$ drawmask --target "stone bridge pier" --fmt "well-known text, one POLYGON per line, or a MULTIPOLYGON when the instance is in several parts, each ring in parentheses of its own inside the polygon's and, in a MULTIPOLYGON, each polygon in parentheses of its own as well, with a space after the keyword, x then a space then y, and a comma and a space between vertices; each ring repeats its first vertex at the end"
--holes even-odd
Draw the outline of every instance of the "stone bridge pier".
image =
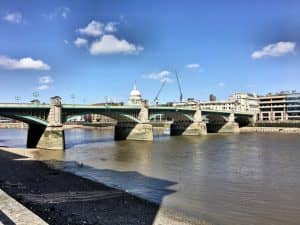
POLYGON ((147 106, 143 103, 143 104, 139 113, 138 118, 139 122, 138 123, 134 123, 134 122, 130 123, 118 122, 116 126, 115 127, 115 140, 137 140, 152 141, 153 139, 153 131, 152 124, 149 123, 148 114, 149 114, 149 110, 147 106))
POLYGON ((240 132, 239 125, 236 121, 235 123, 235 117, 234 113, 230 113, 230 116, 229 114, 228 119, 226 123, 219 129, 218 133, 238 133, 240 132))
POLYGON ((206 135, 207 133, 206 125, 204 121, 203 123, 202 116, 202 114, 200 108, 198 108, 194 114, 193 117, 193 121, 191 122, 192 121, 181 122, 183 121, 178 122, 174 121, 172 125, 171 123, 171 130, 170 132, 171 136, 184 135, 191 136, 195 136, 206 135))
MULTIPOLYGON (((57 96, 51 98, 49 115, 48 116, 48 126, 46 127, 40 128, 42 127, 29 126, 28 136, 28 140, 33 140, 35 141, 36 145, 36 147, 41 149, 56 150, 64 150, 65 148, 65 140, 63 127, 62 120, 62 109, 61 98, 57 96)), ((34 142, 32 141, 28 141, 27 145, 30 143, 34 144, 34 142)))

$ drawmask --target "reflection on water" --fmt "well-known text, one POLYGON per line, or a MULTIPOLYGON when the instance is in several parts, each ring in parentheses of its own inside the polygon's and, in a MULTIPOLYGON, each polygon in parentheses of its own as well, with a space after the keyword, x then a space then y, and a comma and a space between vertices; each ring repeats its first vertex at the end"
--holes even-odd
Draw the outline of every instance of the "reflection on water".
MULTIPOLYGON (((212 135, 201 137, 157 137, 154 142, 122 141, 114 142, 111 133, 107 131, 75 129, 66 131, 67 151, 51 157, 71 162, 75 161, 86 166, 81 167, 74 163, 62 163, 64 169, 126 190, 153 201, 158 201, 165 194, 161 185, 154 180, 147 180, 134 176, 135 172, 154 178, 170 181, 174 184, 168 188, 175 192, 165 197, 162 204, 167 207, 178 210, 195 217, 206 219, 217 224, 232 225, 271 225, 298 225, 300 221, 300 140, 299 135, 269 134, 212 135), (110 170, 121 171, 133 171, 123 176, 118 173, 113 174, 110 170)), ((0 131, 0 145, 4 145, 2 139, 25 135, 15 130, 9 133, 0 131)), ((12 142, 4 141, 4 143, 14 143, 12 142)), ((44 158, 40 154, 38 158, 44 158)))
POLYGON ((27 134, 27 129, 9 128, 1 128, 0 131, 0 146, 19 147, 24 147, 26 146, 27 134))

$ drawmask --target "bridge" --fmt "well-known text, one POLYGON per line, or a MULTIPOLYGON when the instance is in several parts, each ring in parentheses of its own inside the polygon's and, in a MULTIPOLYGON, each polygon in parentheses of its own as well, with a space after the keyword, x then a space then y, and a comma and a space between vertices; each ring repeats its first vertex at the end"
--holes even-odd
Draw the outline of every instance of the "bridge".
POLYGON ((153 131, 151 121, 158 115, 164 115, 173 120, 170 129, 170 135, 197 135, 199 136, 207 134, 207 125, 210 116, 215 115, 223 118, 224 123, 219 126, 218 132, 223 133, 234 133, 239 132, 239 124, 235 121, 239 118, 247 118, 250 120, 255 120, 255 115, 251 113, 247 112, 219 111, 209 110, 203 110, 198 106, 189 107, 185 106, 176 107, 172 106, 149 106, 144 103, 139 105, 128 105, 120 106, 104 105, 62 104, 60 96, 51 97, 50 104, 0 104, 0 115, 6 117, 27 123, 29 126, 28 130, 27 143, 27 148, 35 148, 57 150, 65 150, 65 144, 64 131, 63 124, 74 116, 89 114, 101 114, 112 118, 117 121, 114 134, 115 140, 138 140, 149 141, 153 140, 153 131))

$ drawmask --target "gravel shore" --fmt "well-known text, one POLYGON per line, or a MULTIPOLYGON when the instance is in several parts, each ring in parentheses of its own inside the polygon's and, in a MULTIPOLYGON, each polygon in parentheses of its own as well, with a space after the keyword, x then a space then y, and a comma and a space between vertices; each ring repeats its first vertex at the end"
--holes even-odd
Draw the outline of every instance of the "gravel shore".
POLYGON ((105 185, 80 177, 70 173, 61 171, 51 168, 41 161, 36 161, 0 148, 0 188, 38 215, 50 225, 63 225, 67 224, 72 225, 92 224, 115 225, 155 225, 163 224, 182 225, 192 224, 203 225, 208 225, 208 223, 199 221, 193 221, 175 213, 160 209, 159 205, 139 198, 122 191, 108 187, 105 185))

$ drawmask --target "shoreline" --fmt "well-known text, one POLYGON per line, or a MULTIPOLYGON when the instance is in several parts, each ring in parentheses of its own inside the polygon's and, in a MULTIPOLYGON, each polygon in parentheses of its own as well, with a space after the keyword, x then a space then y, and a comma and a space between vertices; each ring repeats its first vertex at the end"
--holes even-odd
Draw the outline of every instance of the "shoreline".
MULTIPOLYGON (((300 134, 300 127, 291 127, 271 126, 247 126, 243 127, 239 128, 240 133, 276 133, 295 134, 300 134)), ((67 124, 68 125, 64 125, 64 129, 66 130, 75 129, 84 129, 107 130, 112 131, 114 130, 114 126, 91 126, 67 124)), ((0 129, 26 129, 28 128, 26 124, 22 123, 0 123, 0 129)), ((153 127, 153 130, 156 135, 164 135, 168 134, 169 130, 167 127, 153 127)), ((208 133, 211 134, 219 134, 217 133, 208 133)))
POLYGON ((0 129, 8 129, 12 128, 27 129, 28 127, 29 126, 25 123, 19 122, 16 123, 12 122, 4 122, 6 123, 1 122, 0 125, 0 129))
POLYGON ((294 134, 300 134, 300 128, 290 127, 241 127, 240 129, 240 133, 277 133, 294 134))
POLYGON ((50 166, 45 162, 33 159, 30 155, 34 154, 40 150, 30 150, 15 148, 6 148, 0 147, 0 166, 1 170, 0 179, 0 188, 22 204, 31 210, 51 225, 58 224, 68 224, 72 225, 83 224, 105 224, 109 225, 118 224, 157 225, 161 224, 184 225, 209 225, 209 223, 188 218, 181 214, 167 209, 161 208, 160 205, 135 196, 124 191, 109 187, 105 184, 81 177, 72 173, 56 169, 50 166))

